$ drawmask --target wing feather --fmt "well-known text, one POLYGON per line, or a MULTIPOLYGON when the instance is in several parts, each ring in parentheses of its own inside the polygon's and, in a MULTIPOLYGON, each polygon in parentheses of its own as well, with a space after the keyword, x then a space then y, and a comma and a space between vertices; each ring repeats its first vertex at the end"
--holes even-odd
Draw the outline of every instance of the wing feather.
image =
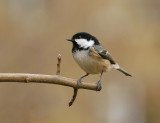
POLYGON ((111 56, 107 50, 101 45, 95 45, 94 48, 97 53, 103 58, 109 60, 111 64, 116 64, 116 63, 111 56))

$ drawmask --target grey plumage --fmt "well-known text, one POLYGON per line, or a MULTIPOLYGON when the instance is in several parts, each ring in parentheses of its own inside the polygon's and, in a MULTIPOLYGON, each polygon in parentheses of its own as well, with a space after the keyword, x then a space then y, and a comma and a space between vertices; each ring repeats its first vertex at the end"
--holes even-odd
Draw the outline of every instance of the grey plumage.
MULTIPOLYGON (((83 78, 88 75, 91 74, 97 74, 101 73, 101 76, 103 72, 107 72, 111 70, 112 68, 116 69, 121 72, 127 76, 131 76, 130 74, 121 68, 120 67, 113 59, 110 54, 98 40, 97 38, 90 34, 85 32, 80 32, 73 35, 71 39, 67 39, 67 40, 72 42, 73 45, 72 50, 72 54, 74 58, 77 63, 87 74, 86 74, 78 79, 77 82, 80 83, 82 79, 83 78)), ((97 83, 97 89, 99 89, 101 84, 101 77, 97 83)))
POLYGON ((104 47, 102 44, 98 44, 100 45, 94 45, 94 48, 95 50, 101 57, 110 61, 111 65, 114 65, 112 66, 116 65, 117 66, 112 68, 114 68, 121 72, 127 76, 133 76, 131 75, 127 72, 121 68, 120 68, 118 64, 116 64, 116 63, 113 59, 109 53, 104 47))
POLYGON ((121 72, 127 76, 133 76, 131 75, 121 68, 116 69, 121 72))

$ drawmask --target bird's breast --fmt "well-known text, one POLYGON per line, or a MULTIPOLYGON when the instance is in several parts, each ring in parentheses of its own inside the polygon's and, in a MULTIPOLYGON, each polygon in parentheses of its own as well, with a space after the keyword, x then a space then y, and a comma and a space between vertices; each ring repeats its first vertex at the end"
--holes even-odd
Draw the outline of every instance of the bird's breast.
POLYGON ((75 60, 80 67, 87 73, 93 74, 97 74, 103 72, 109 71, 111 67, 110 62, 105 59, 92 56, 89 52, 88 50, 80 50, 82 51, 77 51, 73 53, 72 54, 75 60))

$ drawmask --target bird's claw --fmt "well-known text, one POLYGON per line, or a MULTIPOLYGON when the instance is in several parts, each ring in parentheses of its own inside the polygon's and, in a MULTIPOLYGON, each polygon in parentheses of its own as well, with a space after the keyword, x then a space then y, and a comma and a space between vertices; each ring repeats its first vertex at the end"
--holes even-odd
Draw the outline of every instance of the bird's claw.
POLYGON ((97 90, 96 88, 97 91, 101 89, 101 82, 100 79, 97 83, 97 90))
POLYGON ((82 80, 82 77, 80 77, 77 81, 78 86, 81 82, 82 80))

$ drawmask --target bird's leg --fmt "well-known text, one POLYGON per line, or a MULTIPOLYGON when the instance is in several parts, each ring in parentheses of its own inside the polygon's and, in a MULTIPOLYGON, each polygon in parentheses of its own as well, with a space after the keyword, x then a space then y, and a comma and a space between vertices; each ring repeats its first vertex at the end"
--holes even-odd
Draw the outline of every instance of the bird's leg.
POLYGON ((80 84, 82 80, 82 78, 83 78, 89 75, 89 73, 87 73, 81 77, 77 80, 77 83, 80 84))
POLYGON ((99 90, 101 86, 101 80, 103 72, 101 72, 100 78, 98 82, 97 83, 97 90, 99 90))

